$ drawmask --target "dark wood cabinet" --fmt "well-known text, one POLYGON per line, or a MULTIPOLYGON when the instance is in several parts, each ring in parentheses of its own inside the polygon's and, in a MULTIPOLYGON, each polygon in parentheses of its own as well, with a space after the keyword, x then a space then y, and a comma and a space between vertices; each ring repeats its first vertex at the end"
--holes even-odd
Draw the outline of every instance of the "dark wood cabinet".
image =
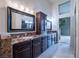
POLYGON ((57 44, 58 43, 58 32, 57 31, 50 31, 50 32, 48 32, 48 47, 50 46, 50 43, 51 43, 51 46, 52 44, 57 44), (51 42, 49 43, 49 42, 51 42))
POLYGON ((52 44, 51 39, 51 34, 48 34, 47 39, 47 45, 48 49, 52 44))
POLYGON ((54 37, 52 33, 51 35, 51 43, 53 46, 54 42, 54 37))
POLYGON ((43 36, 42 38, 41 36, 41 51, 44 52, 47 48, 47 36, 43 36))
POLYGON ((47 15, 42 12, 37 12, 36 15, 36 34, 41 35, 39 34, 44 34, 46 31, 46 21, 45 23, 47 15))
POLYGON ((33 50, 32 48, 33 56, 32 54, 33 58, 38 57, 41 53, 41 38, 40 37, 38 38, 33 39, 33 43, 32 41, 33 45, 32 43, 33 50))
POLYGON ((27 41, 19 43, 13 45, 13 57, 16 58, 31 58, 32 56, 32 43, 30 39, 29 41, 27 41))
POLYGON ((57 44, 58 42, 58 32, 56 31, 51 31, 52 37, 53 42, 54 40, 54 44, 57 44))
POLYGON ((41 52, 42 53, 54 43, 51 42, 53 42, 57 43, 58 41, 56 37, 58 36, 51 35, 54 33, 52 31, 52 34, 47 34, 49 35, 42 36, 35 38, 31 39, 33 40, 28 40, 23 42, 17 43, 13 45, 13 58, 35 58, 39 56, 40 54, 41 56, 41 52), (54 37, 53 38, 53 36, 54 36, 54 37))

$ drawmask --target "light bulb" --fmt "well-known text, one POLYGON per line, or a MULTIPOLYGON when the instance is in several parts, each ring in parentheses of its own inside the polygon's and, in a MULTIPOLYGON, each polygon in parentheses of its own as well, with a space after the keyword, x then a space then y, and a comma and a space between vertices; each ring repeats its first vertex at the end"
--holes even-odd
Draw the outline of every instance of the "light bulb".
POLYGON ((22 4, 20 7, 21 12, 22 11, 24 11, 24 6, 22 4))
POLYGON ((8 0, 6 0, 8 6, 12 7, 12 1, 8 0))
POLYGON ((13 3, 14 7, 17 8, 18 8, 18 4, 17 3, 13 3))
POLYGON ((29 12, 32 14, 35 12, 32 10, 29 12))
POLYGON ((29 8, 25 8, 25 12, 29 13, 27 12, 29 12, 29 8))

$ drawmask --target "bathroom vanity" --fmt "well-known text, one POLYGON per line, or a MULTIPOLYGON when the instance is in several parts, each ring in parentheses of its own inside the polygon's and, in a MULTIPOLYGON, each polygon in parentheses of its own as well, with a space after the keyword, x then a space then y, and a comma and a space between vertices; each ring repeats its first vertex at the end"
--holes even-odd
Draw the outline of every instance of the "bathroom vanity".
POLYGON ((33 56, 33 58, 37 57, 43 52, 47 49, 47 38, 46 37, 48 36, 44 35, 46 36, 42 35, 44 36, 39 36, 35 35, 37 36, 32 37, 34 36, 30 37, 22 37, 24 38, 12 39, 15 41, 12 41, 13 49, 13 57, 16 58, 32 58, 33 56), (20 42, 20 40, 21 40, 21 41, 20 42), (23 41, 22 42, 22 40, 23 40, 23 41), (16 41, 17 41, 17 42, 16 43, 16 41), (46 45, 45 46, 45 44, 46 44, 46 45))
POLYGON ((58 42, 58 37, 57 39, 58 35, 57 37, 57 31, 51 31, 52 29, 52 23, 46 19, 47 17, 47 15, 42 12, 37 12, 36 14, 36 18, 35 20, 35 16, 21 11, 14 9, 10 7, 8 7, 7 10, 7 28, 8 34, 4 36, 2 35, 1 34, 0 45, 0 50, 1 54, 0 52, 0 57, 16 58, 35 58, 39 56, 44 52, 52 45, 53 45, 53 42, 56 43, 58 42), (54 37, 53 33, 56 33, 54 37), (48 34, 48 30, 50 31, 48 34), (49 25, 49 26, 47 25, 48 23, 49 25))

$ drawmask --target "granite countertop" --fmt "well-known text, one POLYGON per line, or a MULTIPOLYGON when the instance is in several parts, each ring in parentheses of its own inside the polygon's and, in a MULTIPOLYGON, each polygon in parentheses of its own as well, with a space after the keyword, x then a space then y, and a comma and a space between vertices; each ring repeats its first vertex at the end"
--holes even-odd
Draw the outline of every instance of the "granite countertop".
POLYGON ((9 58, 13 57, 12 54, 13 54, 12 49, 13 49, 13 45, 18 43, 30 40, 34 40, 33 39, 45 36, 48 36, 44 34, 40 35, 36 35, 28 36, 21 36, 21 38, 19 34, 17 37, 13 37, 9 34, 5 33, 7 34, 1 34, 0 45, 0 57, 9 57, 9 58))
POLYGON ((36 38, 37 38, 44 36, 48 36, 46 35, 33 35, 35 36, 30 36, 18 38, 12 39, 11 45, 12 43, 12 45, 18 43, 26 41, 35 39, 36 38))
POLYGON ((26 41, 35 39, 36 38, 40 37, 40 35, 36 35, 34 36, 30 36, 18 38, 12 39, 11 45, 12 43, 12 45, 18 43, 26 41))

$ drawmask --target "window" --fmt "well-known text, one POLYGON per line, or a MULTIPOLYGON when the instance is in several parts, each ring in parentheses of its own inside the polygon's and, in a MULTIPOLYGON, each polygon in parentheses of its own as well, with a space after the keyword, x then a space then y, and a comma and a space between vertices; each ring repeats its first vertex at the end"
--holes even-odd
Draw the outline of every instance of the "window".
POLYGON ((58 6, 59 8, 59 15, 67 13, 71 12, 70 11, 70 1, 66 1, 68 2, 63 3, 58 6))

